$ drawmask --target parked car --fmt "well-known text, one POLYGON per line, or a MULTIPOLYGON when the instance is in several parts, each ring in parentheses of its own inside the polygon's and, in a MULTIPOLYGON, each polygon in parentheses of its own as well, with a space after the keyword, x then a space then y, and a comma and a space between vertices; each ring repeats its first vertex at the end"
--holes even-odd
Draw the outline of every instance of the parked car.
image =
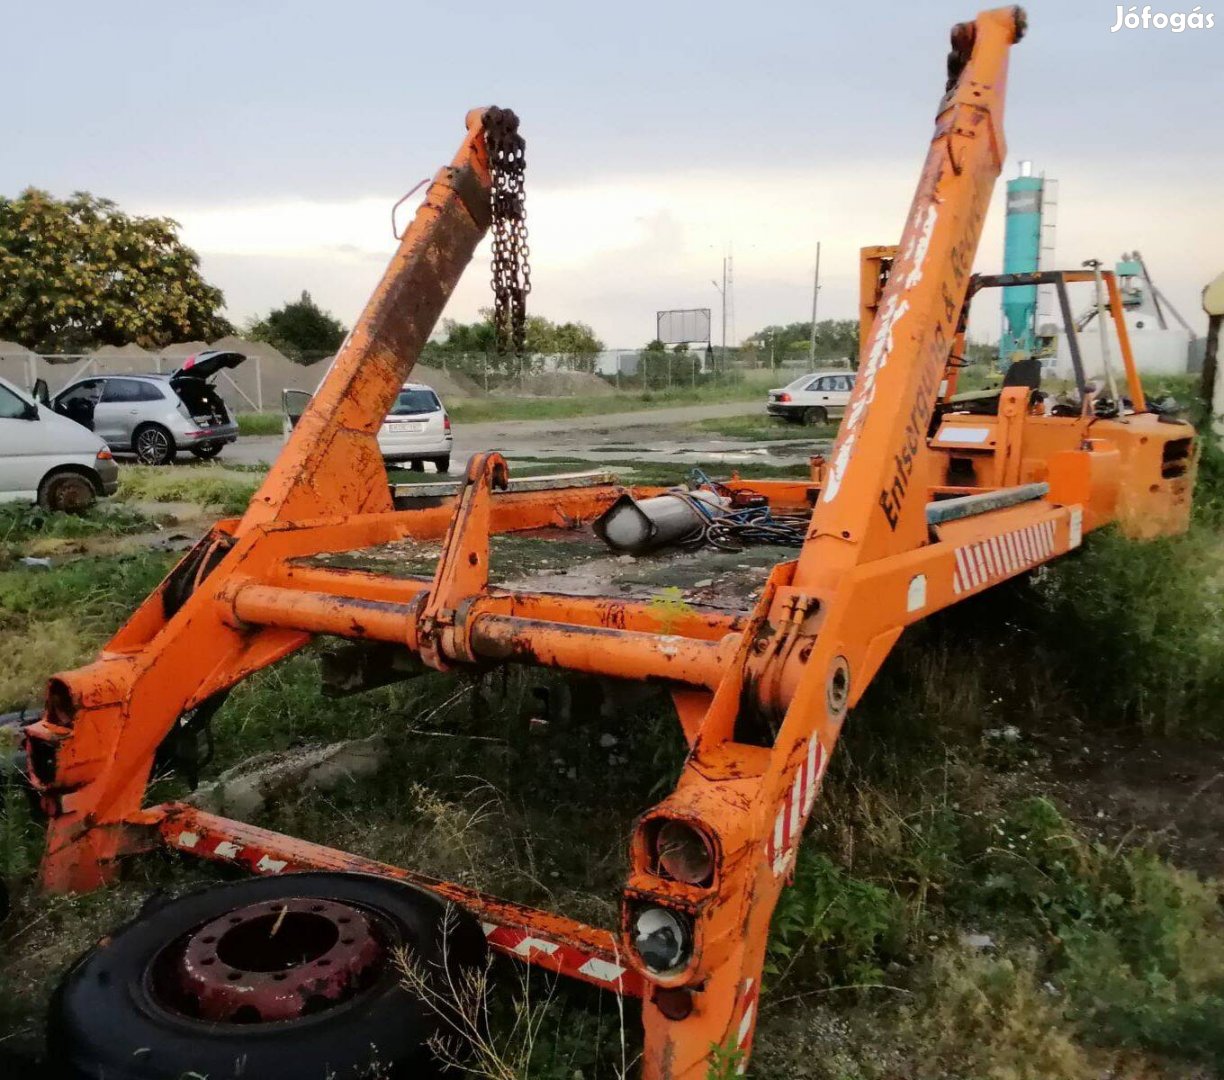
MULTIPOLYGON (((404 384, 378 432, 377 439, 385 464, 409 463, 414 469, 421 469, 426 461, 433 463, 440 473, 449 472, 453 439, 450 419, 436 392, 428 385, 410 382, 404 384)), ((296 390, 285 390, 282 397, 285 416, 284 425, 285 439, 300 418, 311 398, 308 392, 296 390)))
POLYGON ((113 494, 118 487, 118 469, 110 450, 102 439, 0 378, 0 501, 37 501, 44 509, 78 512, 88 508, 100 496, 113 494))
POLYGON ((188 358, 179 369, 170 374, 110 375, 87 376, 68 385, 52 400, 54 410, 97 433, 113 451, 133 453, 143 464, 160 465, 172 463, 178 451, 184 450, 205 461, 216 457, 226 444, 237 440, 239 426, 230 415, 223 400, 209 379, 223 370, 235 368, 246 359, 243 353, 210 350, 188 358))
POLYGON ((854 373, 842 371, 823 371, 805 374, 782 388, 771 389, 768 393, 767 410, 771 415, 806 424, 824 424, 833 419, 839 419, 843 416, 854 386, 854 373))

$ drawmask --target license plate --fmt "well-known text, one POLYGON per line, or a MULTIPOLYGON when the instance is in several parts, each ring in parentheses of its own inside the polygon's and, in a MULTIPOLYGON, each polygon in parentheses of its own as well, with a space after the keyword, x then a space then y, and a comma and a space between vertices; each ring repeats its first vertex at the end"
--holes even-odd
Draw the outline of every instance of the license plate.
POLYGON ((391 422, 389 425, 390 430, 399 433, 420 432, 425 430, 426 423, 422 421, 420 422, 391 422))

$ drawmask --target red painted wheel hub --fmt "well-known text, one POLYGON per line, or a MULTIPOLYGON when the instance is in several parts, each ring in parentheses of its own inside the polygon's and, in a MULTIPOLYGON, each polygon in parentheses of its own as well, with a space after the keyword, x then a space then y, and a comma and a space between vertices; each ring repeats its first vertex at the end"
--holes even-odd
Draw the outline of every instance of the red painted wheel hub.
POLYGON ((226 913, 192 932, 168 972, 173 994, 199 1019, 237 1023, 273 1022, 295 1019, 348 1002, 376 979, 383 970, 387 950, 370 914, 347 904, 316 898, 292 898, 256 904, 226 913))

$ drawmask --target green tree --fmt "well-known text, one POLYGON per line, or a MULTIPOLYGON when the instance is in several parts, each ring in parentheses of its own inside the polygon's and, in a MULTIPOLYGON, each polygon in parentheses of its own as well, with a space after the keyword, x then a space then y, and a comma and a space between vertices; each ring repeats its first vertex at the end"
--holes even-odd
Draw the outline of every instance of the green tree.
MULTIPOLYGON (((542 316, 529 316, 526 325, 526 350, 528 357, 523 367, 528 371, 532 370, 531 357, 553 356, 562 358, 562 366, 575 370, 593 371, 596 357, 605 347, 591 327, 581 322, 555 323, 542 316)), ((443 321, 441 336, 428 344, 422 358, 429 363, 440 363, 444 356, 448 362, 464 357, 486 359, 493 371, 518 373, 520 366, 514 356, 499 356, 496 352, 496 340, 491 311, 483 309, 479 321, 467 324, 448 319, 443 321)))
POLYGON ((78 352, 107 344, 158 347, 176 340, 217 338, 233 330, 220 314, 224 301, 221 291, 205 282, 200 274, 198 255, 179 240, 177 223, 170 219, 133 216, 120 211, 114 202, 80 191, 61 201, 40 189, 29 188, 16 198, 0 197, 0 335, 42 352, 78 352))
MULTIPOLYGON (((745 350, 758 361, 768 363, 772 355, 774 366, 805 364, 809 355, 812 324, 810 320, 783 325, 771 325, 760 330, 745 341, 745 350)), ((827 319, 816 322, 816 361, 840 360, 857 361, 859 345, 858 319, 827 319)))
POLYGON ((310 363, 337 352, 347 333, 346 328, 335 317, 319 308, 307 291, 303 290, 299 300, 291 301, 249 324, 245 331, 247 338, 272 344, 289 358, 300 363, 310 363))
POLYGON ((689 343, 681 343, 668 348, 662 341, 655 339, 647 344, 639 353, 639 374, 646 386, 653 387, 690 383, 701 370, 704 352, 690 352, 689 343))
POLYGON ((595 359, 605 346, 589 325, 579 322, 554 323, 543 317, 533 316, 528 318, 526 339, 528 351, 534 354, 560 357, 567 366, 574 370, 593 371, 595 359))

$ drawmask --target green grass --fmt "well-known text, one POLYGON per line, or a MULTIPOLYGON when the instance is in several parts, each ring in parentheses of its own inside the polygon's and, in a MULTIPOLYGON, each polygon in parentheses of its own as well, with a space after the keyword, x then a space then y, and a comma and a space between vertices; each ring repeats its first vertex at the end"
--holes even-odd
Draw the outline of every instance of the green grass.
POLYGON ((80 558, 48 570, 19 567, 0 571, 0 653, 6 660, 0 671, 0 712, 41 701, 43 683, 50 674, 85 662, 166 574, 175 557, 158 551, 135 555, 106 558, 80 558))
POLYGON ((283 430, 283 413, 278 412, 246 412, 237 414, 237 419, 240 435, 249 436, 264 436, 281 435, 283 430))
MULTIPOLYGON (((1082 690, 1052 667, 1030 618, 1043 593, 1029 587, 937 616, 901 645, 857 709, 826 781, 815 826, 801 852, 793 888, 783 894, 772 930, 768 987, 770 1000, 796 1003, 766 1016, 754 1074, 773 1080, 799 1074, 818 1080, 883 1080, 891 1076, 999 1078, 1202 1075, 1193 1069, 1224 1067, 1224 1030, 1213 1020, 1224 1006, 1224 886, 1173 866, 1146 847, 1141 832, 1118 844, 1095 837, 1092 822, 1077 823, 1040 791, 1048 770, 1041 733, 1066 731, 1069 705, 1082 690), (993 944, 982 951, 959 944, 964 932, 986 933, 993 944), (1015 743, 989 735, 1005 724, 1017 725, 1015 743), (800 1074, 797 1065, 819 1059, 821 1064, 800 1074)), ((1117 721, 1105 710, 1083 714, 1080 742, 1103 740, 1117 721)), ((1122 630, 1134 616, 1123 606, 1114 615, 1122 630)))
POLYGON ((605 396, 540 398, 528 397, 494 396, 447 402, 448 411, 455 423, 466 423, 505 420, 538 420, 598 416, 668 407, 728 403, 763 400, 763 389, 758 385, 745 381, 646 391, 624 391, 605 396))
POLYGON ((819 425, 803 425, 768 415, 763 406, 759 414, 731 417, 726 417, 697 421, 684 425, 683 431, 702 436, 718 435, 733 439, 764 441, 789 441, 830 440, 837 434, 838 423, 819 425))
POLYGON ((45 511, 35 505, 7 503, 0 506, 0 552, 15 553, 19 545, 35 539, 78 539, 106 535, 126 535, 146 531, 155 527, 155 520, 131 507, 103 502, 80 514, 72 514, 55 511, 45 511))
POLYGON ((125 465, 121 471, 119 491, 115 497, 118 502, 191 502, 212 510, 223 516, 231 516, 243 513, 259 484, 262 473, 252 473, 245 470, 230 470, 218 462, 184 467, 125 465))

